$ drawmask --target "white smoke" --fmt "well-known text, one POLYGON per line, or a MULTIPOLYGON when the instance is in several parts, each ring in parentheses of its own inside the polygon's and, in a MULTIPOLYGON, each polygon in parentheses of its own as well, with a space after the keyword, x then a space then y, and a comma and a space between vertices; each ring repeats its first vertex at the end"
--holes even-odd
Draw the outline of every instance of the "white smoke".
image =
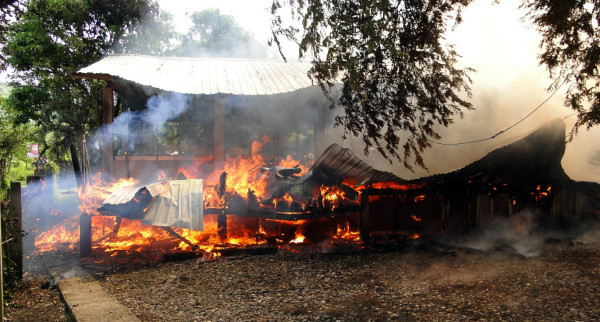
POLYGON ((455 246, 464 247, 485 251, 504 250, 522 255, 526 257, 534 257, 539 256, 543 246, 546 235, 542 233, 535 222, 536 213, 527 210, 518 213, 511 217, 498 217, 480 231, 475 232, 472 236, 462 239, 456 242, 455 246))
POLYGON ((166 94, 161 94, 151 97, 147 102, 148 109, 143 111, 141 114, 141 119, 147 123, 158 129, 162 129, 165 123, 170 120, 179 116, 188 110, 191 96, 174 92, 170 92, 166 94))

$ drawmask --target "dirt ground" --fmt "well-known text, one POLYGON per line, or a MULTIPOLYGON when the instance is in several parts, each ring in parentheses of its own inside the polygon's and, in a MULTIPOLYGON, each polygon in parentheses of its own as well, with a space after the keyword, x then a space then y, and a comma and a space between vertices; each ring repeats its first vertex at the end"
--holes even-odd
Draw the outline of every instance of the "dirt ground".
POLYGON ((5 304, 5 320, 10 321, 69 321, 65 313, 65 307, 64 303, 61 299, 58 289, 50 287, 47 276, 39 275, 26 275, 26 279, 15 293, 13 298, 5 304))
MULTIPOLYGON (((600 320, 600 243, 553 242, 544 246, 539 256, 527 258, 503 250, 480 252, 466 249, 422 250, 383 252, 370 251, 353 254, 301 254, 285 251, 269 255, 237 257, 223 257, 211 262, 195 259, 171 263, 129 264, 94 273, 105 289, 144 321, 202 321, 263 320, 267 321, 300 320, 358 321, 363 320, 551 320, 600 320)), ((7 306, 7 319, 13 321, 65 321, 64 308, 55 290, 42 290, 36 281, 17 293, 17 299, 7 306)))

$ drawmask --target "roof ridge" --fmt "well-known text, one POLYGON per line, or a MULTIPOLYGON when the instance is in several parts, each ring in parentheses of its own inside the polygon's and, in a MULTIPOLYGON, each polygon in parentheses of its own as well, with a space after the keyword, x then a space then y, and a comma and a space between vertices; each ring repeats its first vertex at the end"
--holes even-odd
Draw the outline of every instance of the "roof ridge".
POLYGON ((111 55, 107 55, 102 57, 102 59, 110 58, 115 57, 137 57, 154 59, 167 60, 195 61, 212 61, 210 60, 219 61, 232 61, 255 62, 282 63, 298 63, 309 64, 312 62, 304 61, 291 61, 264 59, 240 58, 218 57, 204 57, 182 56, 158 56, 138 54, 115 54, 111 55))

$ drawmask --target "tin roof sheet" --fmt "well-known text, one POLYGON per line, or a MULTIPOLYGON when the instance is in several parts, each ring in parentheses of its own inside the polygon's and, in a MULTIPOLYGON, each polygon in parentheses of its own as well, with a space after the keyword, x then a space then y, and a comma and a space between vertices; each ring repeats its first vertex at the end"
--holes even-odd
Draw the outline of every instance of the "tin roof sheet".
POLYGON ((73 77, 92 78, 118 77, 129 81, 163 90, 189 94, 270 95, 294 91, 314 85, 307 74, 311 66, 309 62, 292 62, 257 60, 206 58, 171 57, 163 57, 136 55, 113 55, 104 58, 78 71, 73 77))
POLYGON ((107 198, 99 209, 107 213, 119 216, 120 215, 127 217, 134 216, 129 219, 141 218, 143 223, 148 225, 176 227, 195 230, 203 230, 203 179, 189 179, 187 180, 173 180, 166 182, 159 182, 140 187, 126 188, 121 188, 114 191, 107 198), (148 192, 151 198, 148 205, 148 209, 142 214, 137 214, 133 212, 143 211, 141 207, 136 207, 138 202, 131 202, 138 194, 148 192))

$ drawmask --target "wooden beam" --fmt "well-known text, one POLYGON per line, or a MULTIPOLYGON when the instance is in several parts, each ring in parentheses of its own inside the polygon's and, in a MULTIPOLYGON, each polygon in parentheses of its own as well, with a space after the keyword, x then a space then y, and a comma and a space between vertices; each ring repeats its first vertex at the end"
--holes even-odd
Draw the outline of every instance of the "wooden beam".
POLYGON ((360 211, 359 224, 359 234, 360 238, 364 243, 368 243, 370 239, 370 214, 369 199, 370 191, 367 189, 362 192, 361 197, 360 211))
POLYGON ((105 174, 114 174, 114 135, 112 127, 108 125, 113 123, 114 101, 113 88, 109 86, 105 86, 103 90, 103 123, 104 127, 103 146, 103 161, 104 167, 103 169, 105 174))
POLYGON ((227 216, 225 213, 221 213, 217 215, 218 233, 219 237, 222 239, 226 239, 227 237, 227 216))
POLYGON ((80 216, 80 257, 87 257, 91 256, 92 248, 92 217, 84 212, 80 216))
POLYGON ((214 101, 214 121, 213 144, 213 153, 214 169, 222 169, 225 159, 225 99, 221 97, 217 97, 214 101))

